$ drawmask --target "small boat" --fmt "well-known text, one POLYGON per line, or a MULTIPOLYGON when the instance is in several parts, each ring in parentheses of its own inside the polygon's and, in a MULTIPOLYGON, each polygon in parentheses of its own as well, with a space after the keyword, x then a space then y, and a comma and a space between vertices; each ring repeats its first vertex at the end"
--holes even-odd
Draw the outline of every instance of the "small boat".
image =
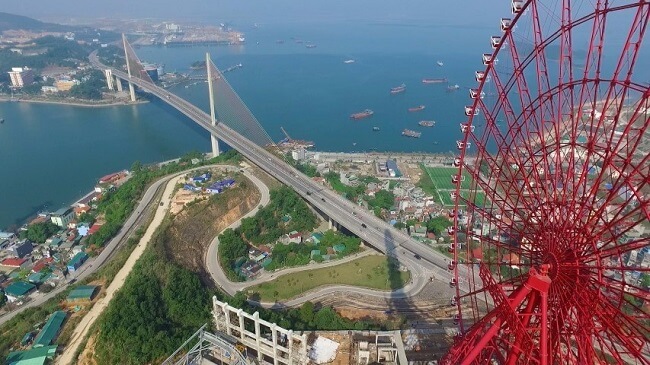
POLYGON ((284 40, 276 40, 276 44, 284 44, 284 40))
POLYGON ((437 61, 437 63, 436 61, 437 65, 441 67, 445 65, 444 64, 442 61, 437 61))
POLYGON ((390 93, 392 94, 396 94, 404 92, 406 88, 406 86, 403 82, 400 86, 391 88, 390 93))
POLYGON ((421 126, 426 127, 432 127, 434 126, 436 122, 431 120, 432 121, 426 121, 424 120, 417 123, 421 126))
POLYGON ((349 59, 342 61, 346 64, 351 64, 355 62, 355 60, 353 59, 349 59))
POLYGON ((410 112, 417 112, 421 111, 425 109, 425 107, 424 105, 420 105, 416 107, 408 108, 409 113, 410 112))
POLYGON ((450 92, 455 91, 461 88, 460 87, 458 84, 453 84, 455 85, 450 85, 447 87, 447 91, 450 92))
POLYGON ((416 138, 420 138, 421 134, 421 132, 419 132, 407 129, 405 129, 402 131, 402 135, 407 137, 416 138))
POLYGON ((352 145, 355 146, 358 144, 355 142, 353 142, 352 145))
POLYGON ((422 78, 422 83, 427 84, 448 83, 448 79, 446 78, 424 78, 423 80, 422 78))
POLYGON ((380 128, 376 126, 374 126, 373 129, 373 131, 380 131, 380 128))
POLYGON ((439 142, 438 141, 434 141, 433 143, 434 145, 438 145, 439 142))
POLYGON ((372 116, 374 113, 375 112, 370 109, 365 109, 364 111, 356 113, 354 113, 350 115, 350 119, 358 120, 372 116))
POLYGON ((0 124, 2 124, 6 121, 5 120, 4 118, 0 118, 0 124))
POLYGON ((318 47, 314 44, 309 43, 311 44, 306 44, 305 47, 311 49, 311 48, 315 48, 318 47))

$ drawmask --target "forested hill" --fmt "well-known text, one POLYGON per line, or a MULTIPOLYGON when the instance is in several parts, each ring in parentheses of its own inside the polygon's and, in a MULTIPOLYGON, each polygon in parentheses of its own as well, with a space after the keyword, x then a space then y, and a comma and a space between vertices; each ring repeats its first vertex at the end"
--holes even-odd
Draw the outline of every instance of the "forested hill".
POLYGON ((3 31, 13 29, 18 29, 34 31, 46 31, 61 32, 74 31, 75 27, 57 24, 42 22, 38 20, 24 16, 0 12, 0 31, 3 31))

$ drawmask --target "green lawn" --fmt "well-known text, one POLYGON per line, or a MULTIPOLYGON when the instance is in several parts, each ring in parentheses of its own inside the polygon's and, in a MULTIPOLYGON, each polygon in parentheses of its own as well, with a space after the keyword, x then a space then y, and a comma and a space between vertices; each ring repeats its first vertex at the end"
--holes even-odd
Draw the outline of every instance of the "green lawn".
POLYGON ((246 289, 247 292, 259 293, 261 301, 288 300, 316 287, 334 284, 340 284, 385 290, 402 288, 410 279, 410 272, 399 272, 395 264, 390 264, 385 256, 371 255, 341 265, 283 275, 272 281, 260 284, 246 289))
MULTIPOLYGON (((451 206, 455 204, 451 197, 450 192, 455 190, 455 186, 452 182, 451 176, 458 173, 458 169, 454 167, 430 167, 422 166, 423 169, 429 177, 429 180, 425 182, 421 181, 420 186, 427 186, 432 185, 433 196, 438 202, 446 206, 451 206)), ((461 181, 460 187, 461 191, 460 193, 462 197, 468 197, 470 191, 472 179, 470 174, 463 170, 462 176, 464 177, 461 181)), ((485 202, 485 192, 479 191, 474 199, 474 203, 479 206, 483 206, 485 202)))

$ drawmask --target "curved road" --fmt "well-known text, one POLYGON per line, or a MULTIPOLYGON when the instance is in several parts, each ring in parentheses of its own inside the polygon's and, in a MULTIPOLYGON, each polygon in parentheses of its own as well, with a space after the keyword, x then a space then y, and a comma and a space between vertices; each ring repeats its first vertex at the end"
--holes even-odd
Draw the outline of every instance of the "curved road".
MULTIPOLYGON (((284 269, 277 272, 267 273, 263 276, 247 282, 233 282, 228 279, 218 261, 218 237, 223 231, 212 240, 206 254, 205 260, 207 269, 214 281, 226 292, 231 295, 248 287, 272 280, 284 274, 338 265, 373 253, 369 251, 342 259, 322 264, 309 265, 284 269)), ((312 301, 337 292, 352 290, 360 294, 368 296, 389 299, 400 299, 409 297, 418 293, 424 288, 428 279, 422 272, 421 266, 412 264, 411 281, 405 287, 394 291, 384 291, 341 285, 329 285, 313 289, 301 296, 282 303, 283 306, 296 306, 308 301, 312 301)), ((240 226, 242 220, 253 216, 258 212, 259 208, 268 204, 270 200, 269 189, 264 183, 247 170, 243 170, 243 174, 256 185, 261 194, 260 202, 250 211, 225 229, 234 229, 240 226)), ((277 307, 278 303, 257 303, 265 307, 277 307)))

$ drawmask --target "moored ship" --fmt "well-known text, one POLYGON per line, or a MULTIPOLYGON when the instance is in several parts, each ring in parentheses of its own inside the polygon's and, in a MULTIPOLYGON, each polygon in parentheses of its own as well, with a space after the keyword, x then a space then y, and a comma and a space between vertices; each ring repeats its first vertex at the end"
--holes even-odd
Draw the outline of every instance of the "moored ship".
POLYGON ((421 132, 419 132, 407 129, 405 129, 402 131, 402 135, 407 137, 416 138, 420 138, 421 134, 421 132))
POLYGON ((424 105, 420 105, 416 107, 408 108, 409 113, 410 112, 416 112, 421 111, 425 109, 425 107, 424 105))
POLYGON ((436 122, 434 121, 426 121, 424 120, 417 123, 421 126, 426 127, 430 127, 434 126, 436 122))
POLYGON ((351 114, 350 117, 352 119, 357 120, 369 117, 373 115, 374 113, 375 112, 370 109, 365 109, 364 111, 356 113, 351 114))
POLYGON ((445 78, 423 78, 421 83, 428 84, 447 83, 449 79, 445 78))
POLYGON ((391 88, 390 93, 392 94, 396 94, 404 92, 406 88, 406 86, 403 82, 400 86, 391 88))

